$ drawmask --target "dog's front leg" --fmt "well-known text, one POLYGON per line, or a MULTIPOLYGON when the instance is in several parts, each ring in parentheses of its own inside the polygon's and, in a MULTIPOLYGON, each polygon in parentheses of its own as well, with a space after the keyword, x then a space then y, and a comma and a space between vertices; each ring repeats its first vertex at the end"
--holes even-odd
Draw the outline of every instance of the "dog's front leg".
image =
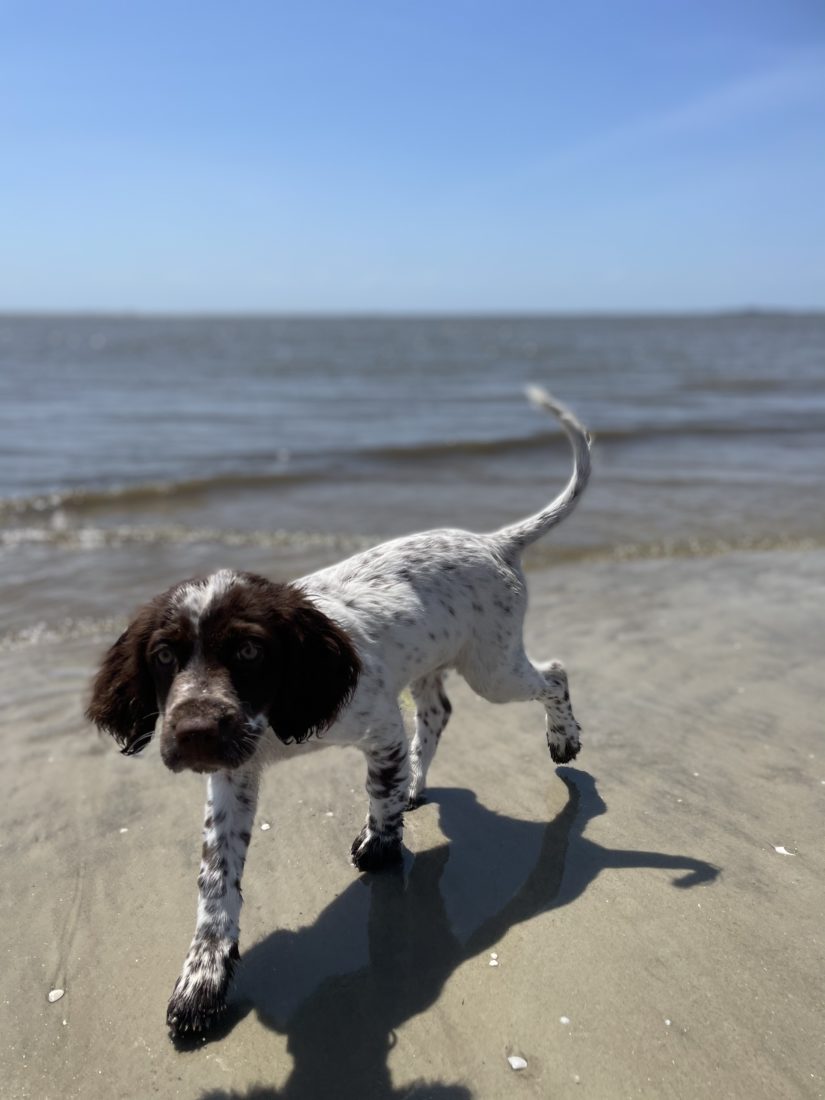
POLYGON ((211 774, 208 780, 201 863, 198 881, 199 899, 195 934, 168 1005, 167 1022, 174 1036, 202 1032, 212 1026, 225 1011, 227 990, 238 958, 239 919, 241 906, 241 877, 248 847, 258 794, 258 771, 252 768, 211 774))
POLYGON ((366 787, 369 798, 369 809, 366 823, 354 841, 351 850, 353 864, 359 871, 375 871, 400 859, 404 809, 407 805, 410 776, 407 739, 401 715, 398 710, 379 732, 373 731, 360 746, 365 754, 367 762, 367 778, 366 787))

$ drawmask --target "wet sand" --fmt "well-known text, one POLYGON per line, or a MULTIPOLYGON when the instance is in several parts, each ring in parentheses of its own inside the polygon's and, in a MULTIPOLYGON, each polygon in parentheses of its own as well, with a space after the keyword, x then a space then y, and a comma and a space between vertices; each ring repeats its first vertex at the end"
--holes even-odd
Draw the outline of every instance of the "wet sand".
POLYGON ((544 745, 541 709, 533 705, 490 706, 452 678, 454 716, 432 771, 431 801, 408 818, 404 870, 379 876, 356 876, 346 856, 364 812, 363 763, 355 750, 300 756, 267 773, 248 862, 239 971, 227 1027, 210 1042, 177 1049, 165 1033, 165 1005, 193 930, 203 781, 165 772, 155 751, 129 761, 95 737, 81 719, 84 685, 106 636, 11 649, 3 654, 0 693, 14 702, 6 711, 0 800, 3 942, 0 1095, 11 1098, 335 1098, 664 1097, 824 1097, 825 1023, 822 986, 825 934, 825 745, 823 741, 825 553, 736 553, 722 557, 563 566, 531 573, 530 652, 564 659, 585 741, 576 765, 555 770, 544 745), (511 1070, 510 1055, 526 1059, 526 1069, 511 1070))

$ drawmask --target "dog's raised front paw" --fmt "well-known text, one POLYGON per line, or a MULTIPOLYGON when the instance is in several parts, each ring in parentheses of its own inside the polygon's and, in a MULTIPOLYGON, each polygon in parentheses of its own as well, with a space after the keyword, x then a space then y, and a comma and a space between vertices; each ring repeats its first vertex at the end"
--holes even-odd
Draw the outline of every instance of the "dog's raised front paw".
POLYGON ((226 996, 234 968, 239 956, 237 943, 210 937, 199 939, 195 937, 167 1007, 167 1024, 174 1039, 208 1033, 226 1014, 226 996))
POLYGON ((376 871, 400 861, 402 857, 401 836, 399 831, 384 834, 376 832, 365 825, 353 842, 351 850, 352 863, 360 871, 376 871))

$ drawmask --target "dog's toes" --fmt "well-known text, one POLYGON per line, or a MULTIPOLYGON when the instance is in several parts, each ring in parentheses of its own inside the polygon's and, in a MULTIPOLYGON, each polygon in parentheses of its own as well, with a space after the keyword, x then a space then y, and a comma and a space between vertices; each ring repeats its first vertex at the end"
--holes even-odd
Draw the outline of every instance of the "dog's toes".
POLYGON ((383 834, 372 831, 366 825, 354 840, 351 850, 352 863, 361 872, 374 872, 399 862, 402 858, 401 833, 383 834))
POLYGON ((419 808, 427 802, 426 796, 422 793, 417 795, 410 795, 409 799, 405 807, 405 812, 411 812, 419 808))
POLYGON ((548 724, 547 733, 547 743, 553 761, 558 764, 568 763, 576 757, 581 747, 578 724, 574 722, 565 725, 557 724, 548 724))
POLYGON ((217 1026, 225 1017, 227 1010, 227 995, 232 975, 240 954, 236 941, 195 937, 167 1006, 167 1023, 172 1038, 176 1040, 200 1037, 217 1026))
POLYGON ((200 991, 183 995, 176 987, 168 1004, 166 1021, 172 1038, 177 1040, 198 1037, 214 1029, 226 1015, 227 1007, 224 993, 213 990, 200 991))
POLYGON ((576 742, 565 742, 562 746, 558 746, 549 741, 549 748, 551 757, 556 764, 565 764, 575 759, 579 752, 582 744, 577 740, 576 742))

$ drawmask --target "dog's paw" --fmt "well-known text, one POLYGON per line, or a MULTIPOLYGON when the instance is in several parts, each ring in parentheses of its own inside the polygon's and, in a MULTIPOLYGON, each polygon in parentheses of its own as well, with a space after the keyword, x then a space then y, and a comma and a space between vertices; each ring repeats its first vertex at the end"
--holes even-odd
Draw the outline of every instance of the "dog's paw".
POLYGON ((225 995, 211 990, 198 991, 183 993, 176 987, 168 1003, 166 1020, 171 1036, 175 1039, 195 1038, 212 1030, 221 1022, 227 1011, 225 995))
POLYGON ((237 943, 209 938, 193 942, 168 1004, 166 1020, 172 1037, 176 1039, 199 1036, 211 1030, 220 1023, 227 1011, 226 996, 234 968, 239 956, 237 943))
POLYGON ((562 724, 548 724, 547 733, 547 743, 553 761, 558 764, 565 764, 575 759, 581 749, 580 730, 577 722, 573 721, 572 726, 568 723, 562 724))
POLYGON ((397 863, 402 859, 401 831, 384 834, 376 832, 365 825, 353 842, 351 850, 352 863, 360 871, 373 872, 397 863))
POLYGON ((427 802, 426 795, 422 792, 414 795, 412 792, 409 796, 408 801, 405 807, 405 812, 411 812, 419 808, 427 802))

